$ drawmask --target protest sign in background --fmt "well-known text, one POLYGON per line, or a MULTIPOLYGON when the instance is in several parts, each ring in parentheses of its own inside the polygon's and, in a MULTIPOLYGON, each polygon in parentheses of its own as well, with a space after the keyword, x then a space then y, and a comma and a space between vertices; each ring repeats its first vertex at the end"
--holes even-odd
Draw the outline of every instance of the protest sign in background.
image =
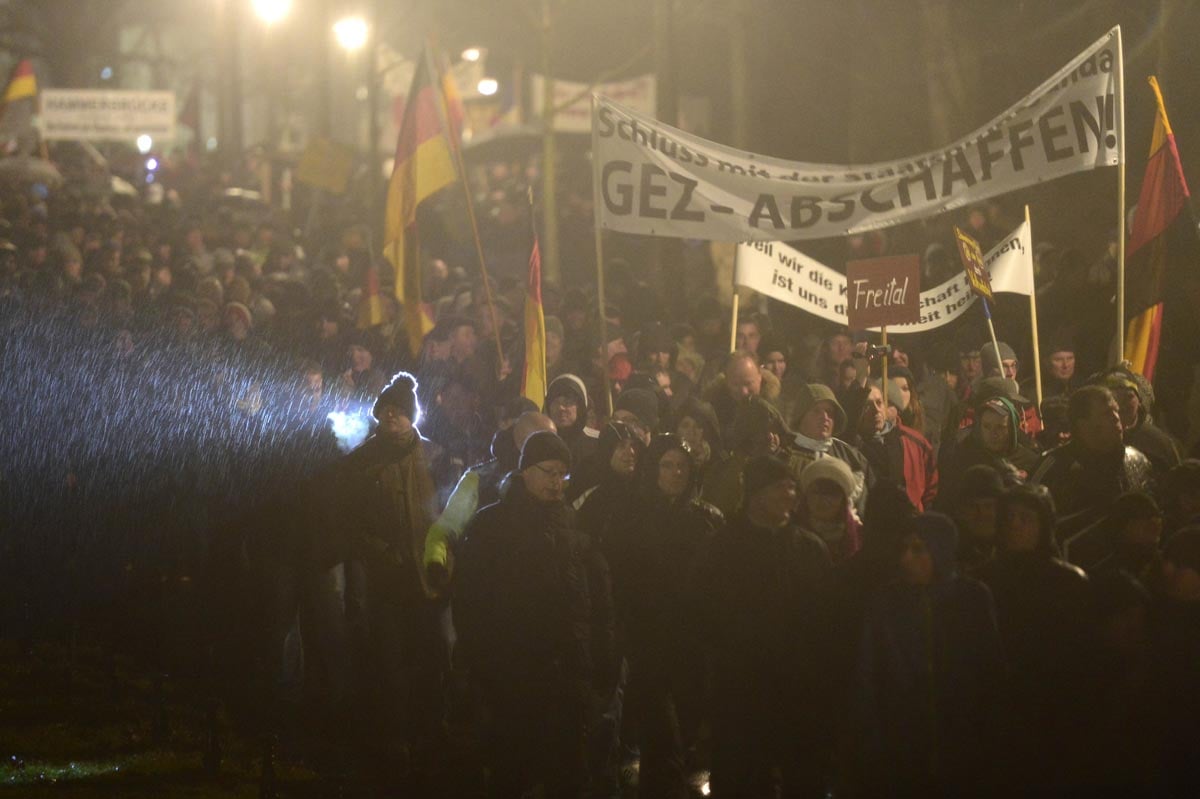
POLYGON ((41 121, 44 138, 48 140, 76 140, 133 142, 142 134, 148 135, 155 141, 169 141, 175 138, 176 111, 175 94, 167 91, 101 90, 78 90, 46 89, 41 94, 41 121))
POLYGON ((977 295, 989 300, 993 299, 993 293, 981 248, 977 241, 955 225, 954 231, 958 253, 971 289, 977 295))
POLYGON ((592 125, 598 223, 604 228, 628 233, 734 241, 795 240, 837 236, 894 225, 955 208, 1056 177, 1122 162, 1124 152, 1117 121, 1123 118, 1123 86, 1119 69, 1120 30, 1116 27, 1028 95, 976 131, 939 150, 895 161, 856 166, 793 162, 744 152, 699 138, 600 96, 595 97, 592 125))
POLYGON ((919 295, 920 257, 915 255, 883 257, 852 261, 846 264, 846 310, 849 327, 853 330, 862 330, 878 326, 916 323, 920 321, 920 299, 919 295))
MULTIPOLYGON (((738 249, 735 282, 837 324, 848 325, 846 276, 789 246, 778 242, 743 243, 738 249)), ((1026 221, 983 256, 994 291, 1030 295, 1034 291, 1030 228, 1026 221)), ((936 286, 922 290, 920 294, 920 320, 912 324, 889 325, 889 331, 897 333, 915 333, 936 329, 962 315, 976 300, 964 271, 936 286)))

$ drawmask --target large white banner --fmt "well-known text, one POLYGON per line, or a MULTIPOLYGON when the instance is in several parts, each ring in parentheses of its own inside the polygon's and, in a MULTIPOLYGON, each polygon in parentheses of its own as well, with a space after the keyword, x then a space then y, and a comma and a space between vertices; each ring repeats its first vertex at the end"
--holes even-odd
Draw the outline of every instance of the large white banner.
MULTIPOLYGON (((847 283, 845 275, 780 242, 742 243, 738 248, 735 275, 736 283, 836 323, 847 325, 846 303, 847 283)), ((1030 225, 1025 222, 984 255, 984 262, 989 272, 993 291, 1031 295, 1034 289, 1030 225)), ((961 316, 976 300, 965 272, 961 270, 955 277, 935 287, 923 289, 920 294, 921 319, 917 323, 889 326, 889 333, 916 333, 935 329, 961 316)))
MULTIPOLYGON (((554 81, 554 107, 560 109, 554 116, 554 129, 561 132, 588 133, 592 128, 592 117, 590 95, 594 91, 619 103, 637 113, 652 117, 656 112, 656 76, 649 74, 624 81, 607 83, 593 87, 589 84, 559 80, 554 81)), ((530 91, 534 118, 540 118, 544 108, 544 77, 533 73, 530 77, 530 91)))
POLYGON ((940 150, 895 161, 865 165, 833 165, 786 161, 737 150, 696 137, 601 96, 594 96, 592 123, 596 217, 602 228, 630 233, 727 241, 793 240, 840 236, 893 225, 950 210, 1045 180, 1123 162, 1123 95, 1120 29, 1116 27, 1035 90, 975 132, 940 150))
POLYGON ((61 139, 76 140, 135 142, 139 135, 148 134, 155 142, 173 140, 175 136, 176 112, 174 92, 168 91, 96 90, 78 90, 46 89, 41 94, 41 121, 44 138, 51 140, 61 139))

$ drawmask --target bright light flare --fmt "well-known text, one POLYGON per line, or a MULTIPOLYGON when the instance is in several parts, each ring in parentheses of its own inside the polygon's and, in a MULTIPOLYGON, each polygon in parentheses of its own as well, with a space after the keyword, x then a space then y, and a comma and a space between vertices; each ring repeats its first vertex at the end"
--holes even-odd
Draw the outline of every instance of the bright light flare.
POLYGON ((159 163, 157 159, 153 157, 151 157, 146 160, 145 165, 146 169, 151 172, 155 171, 159 167, 159 163))
POLYGON ((291 0, 253 0, 253 8, 256 15, 269 26, 279 22, 287 16, 290 12, 292 4, 291 0))
POLYGON ((480 48, 474 47, 465 49, 461 54, 461 58, 465 61, 470 62, 478 62, 482 56, 482 52, 480 48))
POLYGON ((136 145, 140 154, 144 155, 150 152, 153 146, 153 139, 147 134, 140 134, 136 140, 136 145))
POLYGON ((348 52, 353 52, 362 48, 366 43, 368 35, 368 27, 366 21, 361 17, 353 16, 341 19, 334 24, 333 29, 336 38, 340 46, 348 52))
POLYGON ((479 94, 486 96, 491 96, 497 93, 499 86, 498 81, 493 78, 485 77, 478 82, 477 87, 479 94))

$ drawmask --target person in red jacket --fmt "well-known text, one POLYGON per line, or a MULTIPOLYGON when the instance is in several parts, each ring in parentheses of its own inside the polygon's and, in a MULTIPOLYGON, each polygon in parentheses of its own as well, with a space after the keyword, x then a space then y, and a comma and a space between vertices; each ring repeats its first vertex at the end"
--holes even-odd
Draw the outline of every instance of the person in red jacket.
POLYGON ((851 417, 857 420, 855 430, 857 437, 856 445, 865 456, 876 479, 893 483, 904 491, 919 513, 931 507, 938 490, 938 474, 933 448, 922 434, 900 422, 889 420, 881 389, 877 384, 858 390, 858 411, 851 417))

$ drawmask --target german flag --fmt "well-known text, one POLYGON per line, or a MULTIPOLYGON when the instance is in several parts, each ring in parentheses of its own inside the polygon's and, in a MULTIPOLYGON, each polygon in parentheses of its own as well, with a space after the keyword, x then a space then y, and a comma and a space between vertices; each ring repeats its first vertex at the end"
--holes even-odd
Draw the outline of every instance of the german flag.
MULTIPOLYGON (((388 188, 383 252, 394 269, 395 295, 402 305, 410 349, 414 355, 418 355, 423 337, 433 328, 432 314, 422 298, 420 258, 418 254, 417 207, 428 198, 457 179, 455 148, 457 144, 457 128, 450 115, 450 105, 445 81, 441 79, 427 48, 420 58, 406 102, 397 141, 394 166, 388 188)), ((450 98, 457 96, 451 87, 450 98)))
POLYGON ((1127 328, 1124 357, 1131 362, 1134 370, 1153 381, 1158 358, 1163 326, 1163 302, 1171 292, 1170 285, 1181 270, 1194 269, 1200 266, 1200 248, 1189 200, 1189 193, 1176 144, 1156 77, 1150 76, 1149 82, 1155 96, 1157 108, 1148 161, 1133 222, 1133 228, 1126 252, 1129 290, 1126 299, 1127 328))
POLYGON ((14 67, 0 104, 0 155, 30 154, 36 147, 37 137, 33 122, 37 109, 38 88, 32 62, 26 59, 21 61, 14 67))
POLYGON ((524 325, 525 361, 522 382, 522 396, 531 400, 540 407, 545 401, 547 385, 546 352, 546 331, 541 288, 541 274, 540 249, 535 236, 530 259, 526 296, 524 302, 524 325))

